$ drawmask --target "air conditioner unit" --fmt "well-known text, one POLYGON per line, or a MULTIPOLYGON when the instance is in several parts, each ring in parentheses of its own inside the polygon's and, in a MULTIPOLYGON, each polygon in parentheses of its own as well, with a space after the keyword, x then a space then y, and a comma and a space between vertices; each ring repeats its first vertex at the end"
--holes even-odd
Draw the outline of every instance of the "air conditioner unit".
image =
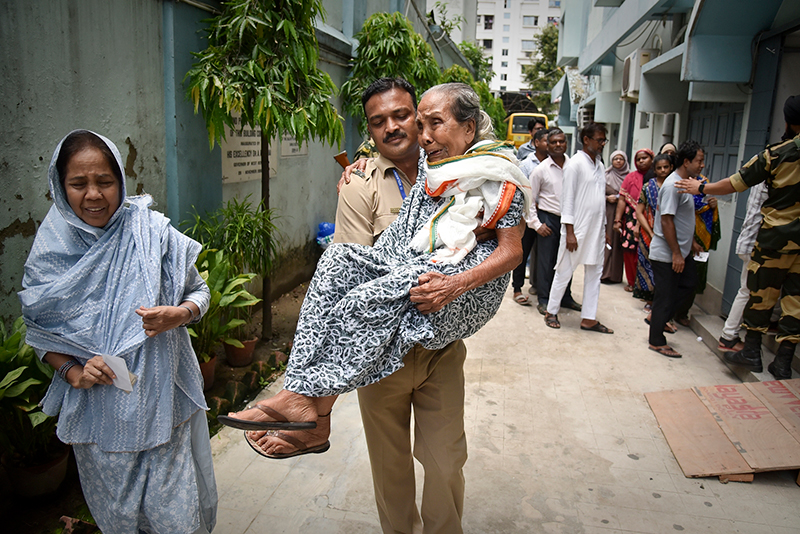
POLYGON ((577 114, 577 126, 582 129, 590 123, 594 121, 594 107, 590 108, 582 108, 578 109, 577 114))
POLYGON ((623 100, 638 102, 641 74, 641 69, 644 64, 656 57, 658 51, 654 49, 638 49, 625 58, 623 67, 622 88, 621 94, 623 100))

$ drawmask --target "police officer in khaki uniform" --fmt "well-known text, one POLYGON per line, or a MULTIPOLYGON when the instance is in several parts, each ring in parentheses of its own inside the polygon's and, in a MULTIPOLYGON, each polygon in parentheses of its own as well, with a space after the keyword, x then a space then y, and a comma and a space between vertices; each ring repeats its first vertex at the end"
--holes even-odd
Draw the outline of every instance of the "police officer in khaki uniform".
MULTIPOLYGON (((464 492, 463 466, 468 456, 464 426, 464 378, 465 344, 459 340, 440 350, 428 350, 417 344, 405 357, 403 369, 374 384, 357 390, 373 475, 374 491, 383 533, 461 533, 464 492), (425 470, 421 513, 416 506, 413 457, 421 463, 425 470), (413 454, 410 434, 412 406, 415 426, 413 454)), ((370 134, 380 154, 376 159, 368 160, 363 172, 354 171, 348 184, 342 182, 337 210, 334 242, 346 242, 372 246, 379 236, 396 218, 404 198, 416 181, 422 159, 417 139, 418 131, 415 120, 416 100, 414 88, 402 78, 381 78, 365 90, 362 100, 370 134)))

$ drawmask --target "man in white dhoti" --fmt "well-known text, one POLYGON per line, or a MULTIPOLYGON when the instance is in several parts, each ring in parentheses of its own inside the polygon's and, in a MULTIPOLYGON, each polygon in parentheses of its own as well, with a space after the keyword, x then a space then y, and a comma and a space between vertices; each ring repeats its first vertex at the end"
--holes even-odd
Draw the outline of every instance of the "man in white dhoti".
POLYGON ((603 147, 607 142, 607 130, 602 124, 590 123, 581 132, 583 147, 564 167, 561 207, 561 237, 554 279, 551 287, 545 320, 546 325, 552 328, 561 328, 557 315, 566 287, 578 265, 584 264, 584 285, 580 329, 609 334, 614 333, 596 319, 606 240, 605 227, 605 183, 604 170, 600 157, 603 147))

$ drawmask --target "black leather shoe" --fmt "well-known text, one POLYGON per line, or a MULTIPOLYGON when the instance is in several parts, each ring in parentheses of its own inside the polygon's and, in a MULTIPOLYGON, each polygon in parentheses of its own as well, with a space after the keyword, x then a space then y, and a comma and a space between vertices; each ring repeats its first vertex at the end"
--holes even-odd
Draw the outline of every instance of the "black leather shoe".
POLYGON ((754 349, 745 345, 743 350, 733 353, 725 353, 723 356, 726 361, 733 364, 749 368, 751 371, 759 373, 763 372, 763 368, 760 348, 754 349))
POLYGON ((773 361, 768 366, 768 371, 773 375, 776 380, 782 380, 791 379, 792 373, 791 365, 795 350, 795 344, 786 342, 783 342, 779 348, 773 361))
POLYGON ((768 366, 768 370, 773 376, 777 380, 786 380, 791 379, 792 374, 792 370, 789 364, 784 366, 779 362, 775 361, 771 362, 768 366))

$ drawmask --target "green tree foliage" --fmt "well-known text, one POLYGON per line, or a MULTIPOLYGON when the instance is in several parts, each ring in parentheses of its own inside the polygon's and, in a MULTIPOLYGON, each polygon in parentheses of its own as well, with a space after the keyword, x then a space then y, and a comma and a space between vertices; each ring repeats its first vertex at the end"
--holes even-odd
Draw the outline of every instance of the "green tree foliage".
POLYGON ((483 81, 475 81, 467 69, 458 65, 453 65, 444 71, 442 75, 441 83, 460 82, 470 85, 480 97, 481 108, 491 117, 495 133, 498 139, 505 139, 505 133, 506 127, 503 121, 506 117, 506 113, 501 100, 493 96, 487 83, 483 81))
POLYGON ((330 144, 341 142, 344 132, 341 118, 329 100, 336 88, 329 75, 317 67, 318 49, 314 26, 314 18, 324 16, 321 0, 232 0, 225 3, 223 13, 209 20, 207 49, 194 55, 197 60, 186 75, 188 96, 206 120, 211 146, 225 136, 225 125, 236 129, 231 113, 240 112, 243 124, 261 128, 265 138, 270 139, 287 134, 301 143, 313 138, 320 138, 330 144))
POLYGON ((482 48, 472 42, 466 41, 462 41, 458 46, 460 50, 475 70, 476 74, 476 80, 488 83, 494 75, 492 68, 492 64, 491 60, 485 57, 482 48))
POLYGON ((429 25, 437 25, 449 36, 454 29, 460 29, 465 20, 463 16, 457 15, 451 18, 448 18, 447 13, 447 6, 446 2, 437 1, 434 5, 434 9, 427 14, 426 18, 429 25), (438 20, 435 14, 438 13, 438 20))
POLYGON ((564 73, 563 69, 557 65, 557 52, 559 31, 556 25, 550 24, 533 38, 538 54, 532 65, 525 67, 525 73, 524 77, 532 93, 532 99, 541 112, 549 114, 555 110, 554 106, 550 101, 550 93, 552 88, 558 81, 564 73))
POLYGON ((361 98, 364 90, 375 80, 382 77, 403 77, 414 86, 418 94, 439 83, 440 71, 429 44, 416 32, 408 19, 399 12, 388 13, 383 12, 374 14, 365 21, 361 31, 354 36, 359 42, 352 67, 351 76, 342 86, 341 91, 344 103, 344 109, 347 114, 360 119, 359 129, 362 133, 366 132, 366 123, 364 119, 361 98))

